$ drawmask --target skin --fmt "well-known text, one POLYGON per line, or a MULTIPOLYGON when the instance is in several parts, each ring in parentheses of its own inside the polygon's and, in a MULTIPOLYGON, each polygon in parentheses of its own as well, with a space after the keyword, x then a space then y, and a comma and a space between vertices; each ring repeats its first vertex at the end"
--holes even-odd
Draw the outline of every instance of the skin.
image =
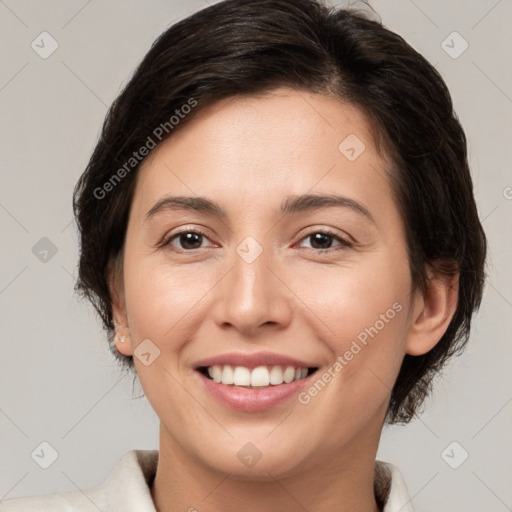
POLYGON ((405 354, 420 355, 432 349, 447 328, 456 307, 456 286, 433 274, 425 293, 412 290, 403 222, 394 201, 385 158, 377 154, 367 118, 356 108, 326 96, 282 87, 262 96, 230 98, 201 109, 197 115, 151 152, 141 167, 129 218, 122 272, 111 280, 114 316, 125 342, 117 341, 117 350, 130 356, 142 341, 149 338, 161 353, 148 367, 134 356, 137 374, 146 396, 160 419, 160 459, 151 492, 157 511, 297 511, 378 511, 373 494, 374 462, 391 390, 405 354), (306 406, 294 399, 267 411, 254 413, 234 411, 213 399, 201 385, 194 367, 199 359, 234 351, 253 353, 266 350, 313 362, 321 376, 349 349, 355 338, 397 302, 403 307, 306 406), (289 194, 341 194, 365 207, 374 221, 348 207, 324 207, 317 210, 278 215, 280 204, 289 194), (226 212, 226 218, 185 210, 164 211, 145 222, 146 213, 165 195, 201 196, 218 202, 226 212), (245 237, 252 236, 264 251, 249 265, 235 250, 245 237), (352 162, 337 147, 351 133, 365 143, 365 151, 352 162), (241 463, 236 453, 249 441, 261 452, 261 459, 251 468, 241 463), (175 236, 166 247, 159 244, 178 232, 200 229, 207 234, 191 241, 175 236), (346 247, 333 237, 316 242, 312 235, 327 229, 353 245, 346 247))

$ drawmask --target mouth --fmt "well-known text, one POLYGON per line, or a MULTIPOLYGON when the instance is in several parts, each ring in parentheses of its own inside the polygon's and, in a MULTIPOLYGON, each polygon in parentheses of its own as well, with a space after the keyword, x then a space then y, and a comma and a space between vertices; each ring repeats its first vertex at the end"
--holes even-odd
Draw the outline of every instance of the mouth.
POLYGON ((262 365, 254 367, 241 366, 237 366, 226 364, 216 364, 208 366, 199 366, 196 370, 208 379, 216 383, 235 388, 258 389, 269 388, 288 384, 305 379, 317 371, 318 367, 309 367, 285 365, 262 365))
POLYGON ((293 406, 294 400, 310 381, 313 374, 321 367, 316 363, 308 364, 307 360, 267 351, 253 353, 234 352, 221 354, 197 361, 193 367, 195 376, 207 395, 225 407, 242 412, 253 413, 269 411, 278 406, 293 406))

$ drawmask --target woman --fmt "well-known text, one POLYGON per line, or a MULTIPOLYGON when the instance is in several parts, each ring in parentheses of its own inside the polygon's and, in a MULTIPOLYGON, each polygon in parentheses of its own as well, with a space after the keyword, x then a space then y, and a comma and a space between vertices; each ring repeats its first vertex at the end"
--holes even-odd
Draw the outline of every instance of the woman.
POLYGON ((229 0, 213 5, 176 24, 159 37, 109 111, 97 146, 75 190, 74 206, 82 241, 77 289, 92 302, 103 321, 114 356, 137 376, 160 421, 159 451, 134 450, 125 455, 106 482, 88 491, 4 501, 0 510, 205 511, 413 511, 404 481, 395 465, 375 460, 383 423, 408 423, 419 409, 437 372, 467 341, 473 314, 482 297, 486 240, 477 214, 467 160, 465 135, 453 111, 449 92, 436 70, 400 37, 355 11, 328 8, 313 0, 229 0))

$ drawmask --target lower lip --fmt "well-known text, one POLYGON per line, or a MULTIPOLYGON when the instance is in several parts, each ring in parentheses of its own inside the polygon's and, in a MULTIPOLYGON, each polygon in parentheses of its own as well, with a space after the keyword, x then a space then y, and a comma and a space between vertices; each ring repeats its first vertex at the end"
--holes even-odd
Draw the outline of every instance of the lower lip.
POLYGON ((285 402, 298 395, 301 390, 306 384, 311 376, 289 383, 261 388, 254 388, 234 387, 218 383, 206 377, 197 370, 197 373, 206 389, 221 403, 233 409, 246 412, 254 412, 265 411, 285 402))

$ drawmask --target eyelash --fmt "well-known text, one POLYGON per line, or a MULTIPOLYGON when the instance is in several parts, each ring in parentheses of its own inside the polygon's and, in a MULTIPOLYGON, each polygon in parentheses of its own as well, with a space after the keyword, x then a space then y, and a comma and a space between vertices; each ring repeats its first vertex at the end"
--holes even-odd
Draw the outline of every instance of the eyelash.
MULTIPOLYGON (((321 230, 317 230, 313 231, 301 238, 301 241, 315 234, 322 234, 333 238, 341 244, 333 248, 319 249, 309 248, 315 253, 321 253, 323 254, 338 250, 341 250, 353 247, 353 243, 350 242, 328 229, 321 230)), ((162 243, 162 247, 166 247, 170 245, 173 240, 181 235, 191 233, 200 235, 208 239, 208 235, 200 229, 195 228, 193 229, 186 229, 179 232, 175 233, 162 243)), ((185 250, 183 249, 176 252, 189 253, 198 249, 185 250)))

